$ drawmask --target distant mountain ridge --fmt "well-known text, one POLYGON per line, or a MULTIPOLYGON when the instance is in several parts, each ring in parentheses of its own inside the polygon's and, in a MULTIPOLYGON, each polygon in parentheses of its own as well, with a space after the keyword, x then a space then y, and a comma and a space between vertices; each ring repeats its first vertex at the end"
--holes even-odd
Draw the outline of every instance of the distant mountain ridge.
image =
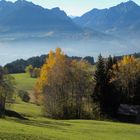
POLYGON ((77 17, 72 20, 78 25, 78 26, 92 28, 90 29, 95 29, 98 31, 100 31, 106 33, 126 33, 126 32, 128 33, 140 31, 140 6, 130 0, 130 1, 123 3, 120 4, 116 6, 112 7, 108 9, 104 9, 98 10, 100 9, 94 9, 86 13, 80 17, 77 17))
POLYGON ((34 39, 32 40, 43 39, 50 41, 59 40, 64 40, 69 41, 74 40, 78 41, 79 40, 89 40, 102 39, 106 40, 111 39, 115 39, 116 34, 121 34, 136 33, 140 34, 140 8, 137 4, 132 1, 129 1, 125 3, 122 3, 116 6, 106 9, 98 10, 100 9, 94 9, 86 13, 82 17, 71 18, 63 11, 58 7, 50 9, 44 8, 31 2, 24 0, 18 0, 15 2, 10 2, 5 0, 1 0, 0 3, 0 41, 6 40, 14 40, 18 38, 19 40, 34 39))
POLYGON ((51 9, 47 9, 28 1, 24 0, 18 0, 15 2, 10 2, 5 0, 1 0, 0 3, 0 40, 6 40, 7 42, 7 39, 11 40, 15 40, 15 38, 19 38, 20 40, 33 39, 41 39, 43 38, 49 40, 59 40, 57 39, 75 40, 91 38, 102 38, 107 37, 107 35, 103 33, 92 30, 88 30, 84 28, 82 28, 73 22, 73 20, 63 11, 58 7, 56 7, 51 9), (14 34, 18 33, 18 36, 14 34))
POLYGON ((136 52, 140 52, 140 46, 139 48, 140 40, 139 38, 140 34, 140 6, 132 1, 125 2, 113 7, 106 9, 98 10, 100 9, 94 9, 86 13, 80 17, 73 18, 73 15, 71 18, 62 10, 58 7, 50 9, 44 8, 31 2, 24 0, 18 0, 15 2, 9 2, 5 0, 0 0, 0 64, 4 65, 9 62, 13 61, 19 58, 25 59, 30 57, 31 55, 34 56, 40 55, 46 53, 51 49, 55 49, 56 47, 60 47, 70 56, 94 56, 95 60, 100 52, 104 57, 110 54, 119 56, 125 54, 131 54, 136 52))
POLYGON ((47 31, 56 30, 60 31, 62 30, 67 31, 74 30, 78 31, 79 29, 79 27, 74 24, 72 20, 68 17, 64 11, 62 11, 58 8, 54 8, 49 10, 42 7, 34 4, 31 2, 30 2, 23 0, 18 0, 15 2, 10 2, 3 0, 1 1, 0 2, 0 32, 17 31, 42 31, 46 30, 47 31))

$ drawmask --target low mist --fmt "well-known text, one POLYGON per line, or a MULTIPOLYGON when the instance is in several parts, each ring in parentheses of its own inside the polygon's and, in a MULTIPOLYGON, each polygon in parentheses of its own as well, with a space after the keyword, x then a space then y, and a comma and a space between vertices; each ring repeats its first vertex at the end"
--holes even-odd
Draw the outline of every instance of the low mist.
POLYGON ((136 38, 134 39, 122 39, 110 40, 98 39, 76 40, 78 41, 72 40, 70 41, 66 40, 62 40, 48 41, 44 39, 31 39, 20 41, 22 40, 18 40, 10 41, 12 40, 5 41, 1 41, 0 46, 0 65, 4 65, 17 59, 26 59, 33 56, 38 56, 43 54, 47 54, 50 50, 54 50, 57 47, 61 47, 65 54, 66 54, 70 56, 83 56, 81 57, 88 56, 93 56, 95 59, 95 61, 97 57, 100 53, 105 57, 109 55, 116 55, 114 56, 129 54, 137 52, 140 52, 140 45, 139 47, 140 41, 136 38))

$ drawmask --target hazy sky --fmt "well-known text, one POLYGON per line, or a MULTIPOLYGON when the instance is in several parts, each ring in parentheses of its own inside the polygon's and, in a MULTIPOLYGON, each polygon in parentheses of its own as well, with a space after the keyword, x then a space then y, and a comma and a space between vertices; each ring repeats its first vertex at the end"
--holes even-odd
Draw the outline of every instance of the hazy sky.
MULTIPOLYGON (((32 1, 34 3, 42 6, 46 8, 60 7, 63 10, 69 15, 73 15, 76 16, 81 15, 86 12, 94 8, 98 8, 103 9, 101 8, 106 8, 119 4, 119 3, 129 1, 127 0, 29 0, 27 1, 32 1)), ((132 0, 135 2, 140 5, 140 0, 132 0)), ((17 0, 7 0, 9 1, 13 1, 13 2, 17 0)))

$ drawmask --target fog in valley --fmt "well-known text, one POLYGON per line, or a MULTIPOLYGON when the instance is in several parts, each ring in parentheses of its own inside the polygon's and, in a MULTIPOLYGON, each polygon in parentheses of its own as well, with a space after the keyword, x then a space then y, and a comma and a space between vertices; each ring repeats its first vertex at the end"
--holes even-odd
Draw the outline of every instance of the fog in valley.
POLYGON ((37 39, 30 38, 28 39, 26 38, 22 40, 13 38, 9 38, 2 38, 2 40, 0 43, 0 65, 4 65, 17 59, 26 59, 33 56, 38 56, 43 54, 47 54, 50 50, 54 50, 57 47, 61 47, 65 54, 66 54, 70 56, 93 56, 96 61, 97 56, 101 53, 103 56, 114 55, 116 56, 121 55, 129 54, 137 52, 140 52, 140 48, 139 43, 140 45, 140 40, 136 39, 110 39, 94 39, 74 40, 69 40, 67 39, 51 41, 43 38, 42 40, 41 38, 37 39))

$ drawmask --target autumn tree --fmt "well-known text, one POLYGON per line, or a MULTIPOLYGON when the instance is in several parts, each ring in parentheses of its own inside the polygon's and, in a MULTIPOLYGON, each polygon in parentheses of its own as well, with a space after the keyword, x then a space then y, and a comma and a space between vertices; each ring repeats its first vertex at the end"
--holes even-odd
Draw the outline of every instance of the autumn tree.
POLYGON ((35 86, 34 91, 35 89, 35 93, 36 103, 38 104, 42 104, 43 102, 43 98, 44 94, 43 96, 44 90, 45 88, 48 83, 48 75, 50 74, 48 74, 51 68, 54 66, 55 62, 55 55, 53 51, 50 51, 48 57, 47 57, 45 62, 42 67, 40 71, 40 75, 35 86))
POLYGON ((72 89, 71 87, 72 93, 71 91, 72 95, 73 103, 75 110, 75 114, 76 118, 81 118, 86 116, 84 115, 88 115, 90 116, 92 106, 91 105, 91 95, 93 91, 93 83, 92 72, 89 71, 90 66, 87 62, 83 60, 79 61, 74 60, 71 64, 71 72, 72 70, 71 79, 72 77, 71 82, 72 89))
POLYGON ((41 98, 38 96, 42 96, 41 93, 44 93, 43 98, 44 98, 45 112, 47 112, 47 116, 48 115, 52 117, 59 117, 59 118, 63 116, 63 112, 67 112, 64 110, 66 102, 65 103, 66 94, 64 90, 64 86, 66 86, 67 82, 66 71, 67 73, 66 62, 67 62, 65 56, 61 51, 61 49, 57 48, 55 53, 51 51, 50 50, 49 57, 41 69, 41 71, 39 79, 36 85, 36 91, 39 93, 37 98, 41 98))
POLYGON ((33 68, 34 69, 32 65, 30 65, 25 68, 25 72, 29 74, 31 76, 33 72, 33 68))
POLYGON ((138 96, 139 83, 140 73, 140 62, 135 59, 134 56, 124 56, 122 60, 120 60, 117 64, 112 67, 114 67, 113 72, 114 72, 114 76, 113 80, 116 82, 117 82, 118 87, 120 88, 123 94, 124 98, 123 102, 126 103, 132 103, 130 104, 134 103, 134 99, 137 95, 138 96))
POLYGON ((40 68, 34 68, 33 75, 34 78, 38 78, 40 75, 40 68))
POLYGON ((42 96, 44 107, 44 111, 46 115, 52 118, 81 118, 84 111, 83 111, 84 109, 86 113, 87 108, 85 102, 88 102, 87 97, 89 93, 90 95, 90 82, 93 80, 89 78, 91 77, 88 72, 88 65, 85 61, 81 61, 69 60, 63 53, 60 48, 57 48, 55 53, 51 51, 49 54, 49 58, 46 61, 41 69, 41 71, 40 76, 36 85, 36 95, 37 99, 40 99, 39 95, 42 96))
POLYGON ((40 68, 36 68, 35 66, 35 68, 31 65, 30 65, 26 67, 25 70, 26 73, 29 74, 30 77, 33 78, 38 78, 40 75, 40 68))

